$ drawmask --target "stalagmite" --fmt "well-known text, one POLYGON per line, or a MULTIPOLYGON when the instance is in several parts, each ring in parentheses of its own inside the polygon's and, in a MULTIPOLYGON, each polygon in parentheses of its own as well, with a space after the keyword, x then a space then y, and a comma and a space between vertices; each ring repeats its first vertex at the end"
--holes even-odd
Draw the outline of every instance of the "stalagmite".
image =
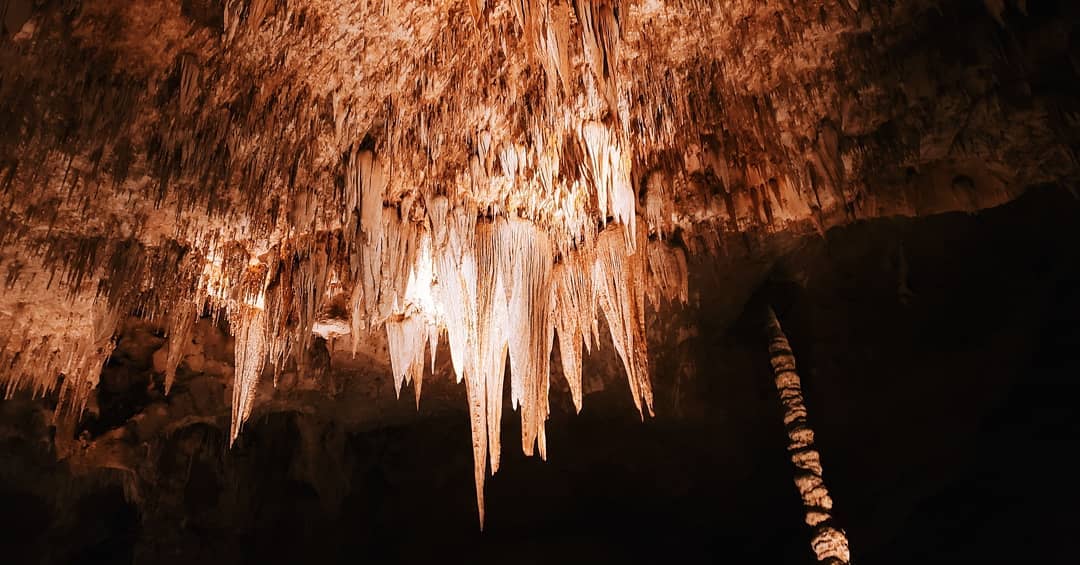
POLYGON ((846 534, 833 524, 831 513, 833 502, 824 483, 820 454, 814 447, 814 434, 807 421, 807 412, 792 350, 771 306, 766 313, 765 327, 769 341, 769 352, 777 389, 784 409, 784 422, 788 433, 790 458, 796 469, 795 482, 803 502, 806 514, 806 521, 813 529, 811 544, 819 563, 842 564, 850 563, 850 552, 846 534))

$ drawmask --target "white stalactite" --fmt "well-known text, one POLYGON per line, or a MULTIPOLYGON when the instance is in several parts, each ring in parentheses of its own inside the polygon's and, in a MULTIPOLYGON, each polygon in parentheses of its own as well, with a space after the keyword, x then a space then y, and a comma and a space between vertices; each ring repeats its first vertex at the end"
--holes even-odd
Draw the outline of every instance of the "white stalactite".
POLYGON ((510 258, 510 270, 502 273, 511 288, 507 326, 511 375, 511 399, 514 405, 521 408, 522 428, 522 448, 527 455, 532 455, 535 446, 539 447, 541 457, 546 457, 546 442, 544 427, 548 414, 549 371, 552 340, 551 294, 550 289, 553 252, 548 234, 528 221, 516 219, 509 222, 509 241, 502 241, 506 246, 505 254, 510 258))
POLYGON ((243 304, 238 306, 239 311, 230 313, 232 330, 235 340, 235 372, 232 399, 232 414, 230 434, 230 443, 235 442, 244 423, 250 415, 254 406, 255 395, 267 355, 266 326, 266 313, 261 307, 243 304))
POLYGON ((593 282, 598 301, 608 323, 613 343, 624 365, 635 405, 643 416, 645 408, 653 415, 653 398, 648 372, 648 362, 644 320, 644 273, 641 254, 627 254, 625 239, 611 228, 598 235, 596 246, 596 259, 593 270, 593 282))
POLYGON ((412 383, 414 387, 415 399, 419 409, 420 397, 423 377, 425 348, 428 342, 427 325, 425 321, 419 317, 409 316, 386 321, 387 340, 394 380, 395 393, 399 398, 403 383, 412 383))
POLYGON ((508 305, 500 259, 506 252, 503 242, 500 237, 503 220, 499 217, 493 222, 478 224, 476 232, 477 286, 477 381, 483 384, 486 408, 485 415, 492 475, 498 470, 500 457, 500 426, 502 411, 503 387, 508 347, 508 305))
POLYGON ((596 326, 596 301, 593 289, 592 273, 594 258, 587 255, 585 250, 573 250, 563 255, 563 261, 556 265, 553 274, 552 299, 554 306, 554 320, 559 340, 560 355, 564 375, 567 380, 576 410, 580 412, 582 405, 582 384, 581 380, 582 348, 583 343, 590 352, 596 326))
POLYGON ((601 123, 589 122, 582 125, 580 134, 587 153, 586 176, 591 179, 596 193, 598 209, 602 222, 610 215, 623 224, 629 252, 633 253, 636 243, 636 194, 630 176, 630 155, 622 150, 615 134, 601 123))
POLYGON ((182 360, 184 349, 188 343, 198 315, 198 308, 193 300, 182 300, 173 307, 169 315, 168 346, 164 386, 165 394, 168 395, 175 381, 177 368, 182 360))

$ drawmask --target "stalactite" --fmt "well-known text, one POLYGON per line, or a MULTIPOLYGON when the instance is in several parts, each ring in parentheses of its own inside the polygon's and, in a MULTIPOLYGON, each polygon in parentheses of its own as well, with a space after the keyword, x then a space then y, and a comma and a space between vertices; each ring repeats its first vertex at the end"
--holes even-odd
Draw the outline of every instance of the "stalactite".
POLYGON ((560 86, 565 94, 571 92, 570 79, 570 6, 563 2, 550 2, 546 0, 516 0, 510 4, 522 32, 524 41, 535 54, 545 72, 549 93, 557 93, 560 86))
POLYGON ((427 327, 425 321, 418 317, 409 316, 388 320, 386 324, 387 340, 394 380, 395 394, 399 397, 403 383, 412 383, 417 407, 419 406, 424 366, 425 347, 428 342, 427 327))
POLYGON ((446 218, 446 238, 434 252, 435 275, 438 280, 436 292, 441 306, 443 322, 447 331, 452 365, 458 382, 465 381, 468 398, 474 460, 474 475, 480 524, 484 524, 484 510, 483 491, 488 457, 487 400, 483 382, 476 371, 477 361, 475 348, 469 346, 476 341, 476 283, 477 271, 474 240, 476 218, 455 207, 446 218))
POLYGON ((260 307, 244 304, 239 306, 239 312, 230 312, 230 324, 235 340, 235 374, 232 395, 232 409, 230 435, 230 443, 235 443, 244 423, 250 415, 254 406, 256 390, 263 370, 267 354, 266 325, 266 312, 260 307))
POLYGON ((304 369, 303 354, 310 348, 312 337, 312 330, 323 301, 331 274, 331 259, 337 255, 337 237, 319 236, 305 248, 297 252, 298 257, 294 263, 296 271, 293 275, 293 285, 292 294, 296 321, 292 341, 295 345, 299 368, 304 369))
POLYGON ((515 219, 508 222, 508 240, 503 241, 506 256, 510 258, 510 270, 501 273, 510 288, 507 323, 511 380, 511 399, 514 407, 520 407, 522 422, 522 446, 526 455, 532 455, 534 446, 538 446, 542 458, 546 456, 546 442, 544 427, 548 414, 549 367, 552 342, 551 294, 550 287, 553 251, 548 235, 530 222, 515 219))
POLYGON ((619 24, 619 10, 618 3, 607 0, 579 0, 574 3, 577 10, 577 18, 582 30, 582 42, 586 58, 611 113, 617 116, 619 111, 617 86, 618 50, 620 33, 619 24))
POLYGON ((121 312, 88 285, 77 292, 69 288, 67 294, 49 290, 50 280, 39 271, 43 262, 30 258, 29 265, 37 272, 23 281, 14 280, 3 292, 3 297, 13 299, 14 309, 0 308, 0 381, 6 398, 13 396, 18 389, 29 389, 36 398, 58 390, 55 416, 73 422, 79 418, 98 384, 102 368, 115 347, 114 334, 118 328, 121 312), (26 306, 39 296, 49 296, 50 304, 42 315, 26 306))
POLYGON ((234 443, 254 407, 256 391, 268 356, 276 340, 268 331, 268 324, 266 291, 275 272, 266 265, 249 258, 248 265, 233 276, 237 282, 227 303, 229 325, 235 340, 235 366, 231 410, 230 443, 234 443))
MULTIPOLYGON (((419 403, 425 346, 433 369, 440 332, 446 332, 454 374, 467 385, 480 516, 486 467, 499 469, 504 381, 509 360, 512 405, 521 411, 523 450, 545 454, 551 348, 556 338, 574 406, 582 409, 582 359, 600 339, 598 316, 602 311, 639 412, 653 411, 644 319, 646 306, 690 301, 687 254, 718 253, 726 236, 742 230, 781 230, 810 220, 820 232, 844 214, 917 212, 908 189, 890 194, 880 170, 932 171, 961 157, 1002 178, 999 199, 1013 198, 1020 187, 1074 177, 1073 132, 1027 107, 1015 113, 997 90, 1016 81, 988 66, 977 80, 934 80, 924 51, 908 35, 931 31, 902 9, 889 19, 853 0, 765 9, 756 3, 642 2, 611 0, 512 0, 509 6, 469 0, 468 12, 392 0, 354 3, 225 0, 205 22, 183 9, 129 11, 123 2, 96 2, 73 20, 60 3, 39 3, 0 61, 0 260, 8 263, 0 308, 0 380, 7 396, 24 387, 37 396, 60 391, 60 406, 80 412, 99 377, 119 315, 133 312, 168 329, 165 392, 172 390, 192 326, 205 306, 212 316, 227 315, 237 342, 231 440, 251 413, 259 377, 269 362, 277 378, 294 359, 302 375, 313 343, 313 326, 330 309, 347 310, 353 355, 366 339, 386 331, 396 389, 411 381, 419 403), (940 109, 967 108, 961 128, 934 125, 940 109), (1039 167, 1013 167, 999 158, 1037 154, 1039 167), (885 112, 876 99, 898 97, 908 107, 885 112), (181 248, 166 260, 148 259, 165 246, 181 248), (46 315, 24 306, 46 303, 46 315)), ((1000 0, 984 0, 999 24, 1009 17, 1000 0)), ((899 295, 910 299, 901 251, 899 295)), ((1062 106, 1037 99, 1031 108, 1062 106)))
POLYGON ((384 228, 383 235, 383 265, 380 271, 381 281, 379 293, 380 301, 378 311, 379 319, 384 319, 393 313, 402 309, 404 296, 410 275, 415 265, 420 233, 417 225, 406 218, 401 218, 398 209, 386 208, 383 215, 384 228))
POLYGON ((687 303, 689 299, 689 272, 685 253, 681 247, 676 247, 659 241, 649 240, 647 248, 647 262, 650 284, 646 285, 646 291, 649 301, 658 312, 664 300, 677 300, 683 304, 687 303))
POLYGON ((630 155, 622 150, 615 134, 602 124, 591 122, 582 125, 581 136, 588 156, 587 163, 587 172, 596 193, 600 218, 604 223, 610 214, 625 226, 624 233, 630 254, 634 251, 637 234, 636 193, 633 188, 630 176, 630 155))
POLYGON ((187 53, 179 57, 180 69, 179 105, 181 111, 186 113, 193 110, 199 95, 200 85, 200 68, 197 60, 194 55, 187 53))
POLYGON ((177 369, 183 358, 184 349, 190 341, 190 337, 199 313, 199 309, 193 300, 180 300, 173 308, 169 315, 168 348, 164 387, 167 396, 175 382, 177 369))
POLYGON ((475 224, 476 218, 455 207, 447 217, 446 238, 441 247, 434 250, 435 275, 438 281, 437 295, 441 308, 442 319, 447 331, 453 369, 459 383, 475 364, 471 358, 470 337, 475 330, 476 262, 474 248, 475 224))
POLYGON ((114 337, 119 319, 119 313, 105 305, 98 304, 94 306, 92 331, 86 340, 79 343, 75 350, 69 352, 62 370, 65 378, 60 390, 56 411, 57 416, 66 412, 75 418, 80 416, 92 391, 97 387, 103 366, 113 351, 116 345, 114 337))
POLYGON ((582 347, 583 343, 590 350, 596 327, 596 300, 593 289, 592 268, 594 260, 587 250, 578 249, 563 255, 563 260, 555 266, 552 278, 554 282, 552 286, 555 324, 558 336, 563 373, 568 382, 575 408, 580 412, 582 404, 582 384, 581 379, 582 347))
POLYGON ((658 239, 663 240, 666 233, 670 233, 670 223, 674 212, 672 204, 672 199, 668 194, 668 180, 662 171, 655 171, 648 175, 646 182, 645 209, 645 217, 651 231, 655 232, 658 239))
POLYGON ((350 333, 350 347, 352 355, 355 357, 363 337, 362 330, 366 328, 365 321, 366 319, 364 307, 364 286, 361 281, 355 279, 360 277, 354 277, 354 284, 349 299, 350 333))
POLYGON ((625 239, 615 230, 610 228, 598 235, 596 246, 596 260, 593 270, 593 283, 600 308, 604 314, 610 330, 612 340, 625 368, 635 406, 643 415, 646 408, 653 415, 653 402, 651 384, 649 379, 647 349, 644 321, 643 253, 627 254, 625 239))
POLYGON ((776 385, 784 411, 784 421, 789 439, 788 450, 796 470, 795 483, 802 499, 806 514, 806 521, 813 529, 811 544, 819 563, 842 564, 850 563, 850 552, 846 534, 834 525, 831 514, 833 502, 824 483, 820 454, 814 447, 814 434, 807 421, 807 410, 804 402, 799 375, 796 371, 794 356, 789 343, 771 306, 766 313, 765 327, 769 343, 770 362, 772 366, 776 385))
MULTIPOLYGON (((280 256, 271 260, 268 272, 268 284, 265 293, 266 326, 267 356, 273 368, 274 384, 276 389, 285 364, 290 357, 297 339, 294 330, 301 314, 298 310, 302 298, 297 295, 297 291, 303 291, 302 285, 297 289, 301 269, 296 265, 295 256, 288 250, 279 250, 280 256)), ((306 350, 296 347, 295 352, 299 371, 306 350)))
POLYGON ((508 316, 504 274, 500 261, 508 252, 500 234, 504 233, 505 220, 500 217, 491 222, 477 224, 476 237, 477 280, 477 381, 483 383, 486 408, 485 414, 491 472, 495 473, 499 466, 501 446, 500 429, 501 425, 504 377, 508 347, 508 316))

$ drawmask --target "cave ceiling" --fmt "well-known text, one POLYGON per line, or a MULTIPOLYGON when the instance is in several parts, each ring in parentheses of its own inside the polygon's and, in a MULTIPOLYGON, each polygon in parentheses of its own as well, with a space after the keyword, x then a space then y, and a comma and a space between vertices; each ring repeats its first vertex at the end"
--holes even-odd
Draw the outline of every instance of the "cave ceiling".
POLYGON ((520 414, 524 452, 545 454, 550 378, 556 364, 580 410, 583 360, 602 341, 612 347, 641 416, 654 413, 647 318, 662 310, 693 308, 694 294, 732 290, 694 288, 692 272, 724 255, 731 243, 823 232, 836 225, 872 218, 984 209, 1011 201, 1031 185, 1076 181, 1079 104, 1073 85, 1080 70, 1080 35, 1074 3, 890 1, 544 1, 114 0, 56 1, 2 0, 0 52, 0 383, 8 394, 54 395, 56 418, 78 418, 90 403, 103 366, 133 316, 167 335, 153 366, 166 393, 183 371, 217 373, 227 383, 221 400, 231 439, 281 375, 320 374, 318 356, 368 354, 388 366, 398 391, 411 385, 419 404, 425 367, 435 367, 439 341, 449 344, 450 371, 467 389, 481 518, 484 475, 498 468, 503 395, 520 414), (194 336, 228 350, 228 367, 186 345, 194 336), (209 338, 202 316, 227 324, 231 337, 209 338))

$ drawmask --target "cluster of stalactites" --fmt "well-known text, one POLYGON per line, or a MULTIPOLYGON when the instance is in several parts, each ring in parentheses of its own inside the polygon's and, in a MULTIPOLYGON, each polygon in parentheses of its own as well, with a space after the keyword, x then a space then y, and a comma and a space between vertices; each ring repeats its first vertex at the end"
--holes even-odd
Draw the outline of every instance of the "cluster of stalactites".
MULTIPOLYGON (((551 234, 556 253, 564 254, 581 240, 593 238, 598 230, 612 220, 622 224, 629 249, 635 250, 637 233, 637 194, 632 177, 632 144, 615 129, 601 122, 566 115, 561 122, 550 127, 536 123, 526 137, 499 139, 487 131, 481 131, 476 136, 466 175, 461 176, 463 201, 474 204, 484 216, 520 217, 538 223, 551 234)), ((670 223, 673 210, 667 205, 667 218, 658 218, 670 223)), ((656 182, 666 182, 667 176, 658 176, 656 182)), ((429 210, 436 224, 439 215, 429 210)))
POLYGON ((516 0, 510 4, 516 20, 521 29, 524 41, 544 70, 549 97, 555 99, 561 87, 561 93, 570 94, 573 81, 571 59, 571 9, 575 9, 584 61, 591 71, 604 102, 613 115, 619 114, 618 57, 621 3, 617 0, 582 0, 571 2, 564 0, 516 0))
POLYGON ((646 287, 646 293, 649 303, 658 311, 665 300, 686 304, 689 302, 689 272, 686 255, 682 248, 669 245, 657 240, 649 240, 647 251, 647 264, 650 282, 646 287))
POLYGON ((403 224, 416 232, 419 251, 406 277, 405 298, 385 323, 396 390, 411 379, 418 396, 427 346, 433 357, 438 332, 445 331, 456 378, 466 383, 472 431, 478 508, 483 522, 483 484, 489 461, 492 474, 498 469, 501 443, 499 435, 506 363, 510 366, 510 398, 522 421, 522 448, 526 454, 546 455, 545 423, 549 415, 550 361, 554 339, 558 336, 563 369, 576 407, 581 408, 582 391, 581 378, 582 345, 589 351, 599 338, 597 312, 603 312, 619 355, 625 368, 635 402, 641 412, 653 410, 644 327, 644 254, 630 253, 622 227, 613 226, 598 234, 594 240, 556 258, 550 234, 531 222, 517 218, 476 221, 476 216, 457 208, 447 213, 443 225, 403 224))
POLYGON ((634 253, 637 232, 636 225, 636 194, 630 176, 630 154, 622 150, 615 134, 608 128, 596 122, 589 122, 582 125, 580 134, 586 150, 586 158, 582 168, 583 176, 590 181, 595 190, 600 221, 606 221, 609 216, 613 217, 624 225, 628 253, 634 253))
MULTIPOLYGON (((602 312, 640 413, 653 412, 644 324, 645 299, 658 300, 645 279, 657 281, 659 295, 685 299, 685 258, 661 245, 655 249, 636 213, 629 158, 616 134, 597 122, 587 122, 574 129, 581 151, 572 165, 560 161, 559 137, 550 138, 546 149, 533 151, 511 144, 480 144, 476 154, 483 170, 472 180, 511 183, 527 194, 540 185, 540 196, 528 206, 485 206, 465 197, 392 190, 389 166, 369 150, 355 150, 348 157, 341 230, 292 237, 261 247, 214 243, 199 251, 188 286, 172 290, 163 320, 168 338, 165 372, 165 392, 171 391, 195 322, 205 311, 226 316, 236 343, 230 440, 235 441, 253 410, 261 377, 272 369, 276 378, 290 358, 302 372, 303 352, 310 348, 313 324, 337 286, 351 288, 352 346, 373 330, 385 328, 396 392, 411 382, 418 404, 426 360, 434 367, 438 337, 445 333, 456 378, 466 383, 472 429, 479 512, 483 521, 483 485, 489 464, 492 474, 499 468, 504 380, 509 363, 511 405, 521 413, 523 452, 545 457, 552 347, 558 338, 561 366, 577 410, 582 409, 582 353, 593 350, 600 338, 599 316, 602 312), (554 206, 553 215, 519 213, 554 206), (568 181, 560 175, 575 170, 581 177, 568 181), (554 216, 564 220, 560 225, 544 222, 554 216)), ((47 368, 51 378, 35 380, 42 393, 54 386, 56 373, 66 374, 61 402, 82 407, 111 348, 115 316, 109 317, 75 349, 47 346, 58 360, 47 368)), ((38 350, 29 342, 10 351, 24 350, 23 356, 3 360, 8 368, 28 363, 25 353, 38 350)), ((24 381, 16 376, 5 383, 9 393, 24 381)))
MULTIPOLYGON (((563 204, 542 203, 566 207, 559 216, 598 217, 602 220, 554 227, 508 213, 480 214, 474 203, 441 195, 399 196, 391 187, 387 164, 368 150, 351 153, 346 181, 345 234, 353 234, 349 277, 355 282, 351 302, 353 348, 367 331, 385 326, 396 393, 412 382, 418 404, 426 360, 434 364, 438 337, 445 332, 455 377, 466 384, 472 430, 478 507, 483 522, 483 484, 489 463, 492 474, 499 468, 504 377, 509 362, 511 404, 520 412, 524 453, 546 455, 545 423, 549 415, 550 363, 554 339, 558 338, 563 371, 578 410, 582 400, 581 369, 583 347, 590 352, 599 338, 598 314, 602 312, 627 375, 634 401, 641 413, 653 411, 644 324, 647 275, 657 273, 669 280, 685 274, 685 263, 661 253, 653 259, 636 247, 647 235, 637 222, 629 161, 615 135, 599 123, 585 123, 578 132, 584 152, 579 171, 583 180, 563 189, 563 204), (604 229, 599 225, 611 217, 615 222, 604 229)), ((494 149, 489 137, 481 137, 473 165, 472 182, 493 182, 496 153, 504 182, 542 184, 546 194, 557 192, 559 164, 556 150, 530 154, 510 144, 494 149)), ((673 292, 685 300, 685 289, 673 292)), ((664 288, 680 286, 672 279, 664 288)))
POLYGON ((92 392, 97 388, 103 366, 115 347, 114 333, 117 327, 118 317, 116 311, 103 303, 95 301, 85 313, 86 320, 71 319, 73 328, 65 328, 57 333, 40 336, 36 320, 31 317, 17 327, 9 327, 0 343, 0 366, 5 398, 9 398, 19 389, 31 389, 34 396, 45 395, 59 387, 58 401, 55 410, 55 414, 80 415, 85 408, 92 392))
POLYGON ((337 273, 348 268, 341 261, 344 250, 340 234, 325 232, 281 242, 256 258, 240 247, 209 253, 193 293, 181 297, 168 316, 168 354, 165 369, 166 393, 170 390, 193 326, 206 307, 213 313, 226 313, 235 342, 235 366, 230 437, 233 442, 253 409, 255 393, 265 368, 272 367, 275 385, 288 360, 294 360, 299 371, 305 372, 306 353, 312 345, 313 327, 333 284, 340 282, 337 273))
MULTIPOLYGON (((644 326, 645 293, 685 298, 685 256, 647 238, 643 224, 637 224, 627 165, 607 131, 586 125, 584 175, 594 187, 595 206, 616 220, 605 228, 583 229, 567 243, 566 233, 517 216, 478 216, 475 206, 432 195, 417 206, 405 200, 388 206, 386 167, 368 151, 355 152, 349 185, 351 205, 343 233, 325 233, 283 241, 256 256, 241 246, 216 247, 205 254, 193 289, 178 291, 163 320, 167 330, 165 392, 171 391, 194 325, 205 310, 226 314, 236 344, 230 440, 235 441, 253 410, 260 379, 272 366, 275 378, 290 357, 300 364, 311 340, 312 326, 335 282, 352 284, 353 340, 384 325, 397 394, 411 382, 418 404, 426 359, 434 365, 439 335, 446 333, 455 377, 466 383, 473 438, 477 499, 482 522, 484 480, 489 464, 492 474, 499 468, 504 377, 509 362, 511 403, 521 414, 523 452, 545 457, 552 347, 558 338, 562 369, 577 410, 582 409, 582 353, 592 350, 600 338, 599 316, 602 312, 640 413, 653 412, 644 326)), ((49 339, 34 344, 29 334, 1 360, 7 369, 6 393, 25 386, 31 374, 36 392, 45 393, 61 382, 60 404, 80 413, 112 348, 117 315, 101 301, 90 332, 63 345, 49 339)), ((7 340, 20 340, 10 331, 7 340)))

